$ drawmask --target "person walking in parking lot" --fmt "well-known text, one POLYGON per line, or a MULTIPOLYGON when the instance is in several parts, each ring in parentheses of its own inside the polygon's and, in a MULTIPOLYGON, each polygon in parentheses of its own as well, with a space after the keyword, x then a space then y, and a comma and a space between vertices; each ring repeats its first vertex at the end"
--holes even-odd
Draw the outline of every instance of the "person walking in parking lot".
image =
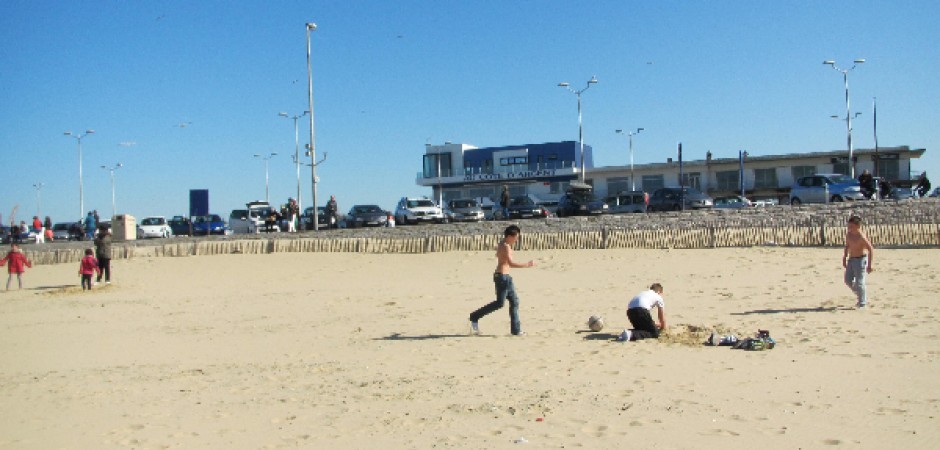
POLYGON ((112 253, 112 240, 110 231, 106 226, 102 226, 99 231, 97 236, 94 241, 96 257, 98 261, 99 271, 97 275, 97 282, 101 282, 103 274, 105 279, 106 284, 110 284, 111 267, 110 265, 112 253))
POLYGON ((526 335, 521 329, 519 315, 519 299, 515 291, 512 278, 509 274, 510 268, 518 268, 535 267, 535 262, 530 260, 526 263, 516 263, 513 259, 513 252, 512 248, 515 244, 521 231, 517 225, 511 225, 504 230, 504 239, 500 243, 497 250, 497 266, 493 276, 497 298, 491 302, 471 313, 469 318, 473 334, 479 334, 478 322, 482 317, 503 307, 507 298, 509 302, 510 328, 511 334, 517 336, 526 335))
POLYGON ((500 203, 502 210, 502 216, 503 220, 509 220, 509 208, 511 200, 509 190, 507 185, 503 185, 503 190, 501 196, 500 203))
POLYGON ((326 206, 326 214, 329 228, 334 228, 338 227, 338 220, 337 218, 338 206, 334 195, 331 195, 329 200, 326 206))

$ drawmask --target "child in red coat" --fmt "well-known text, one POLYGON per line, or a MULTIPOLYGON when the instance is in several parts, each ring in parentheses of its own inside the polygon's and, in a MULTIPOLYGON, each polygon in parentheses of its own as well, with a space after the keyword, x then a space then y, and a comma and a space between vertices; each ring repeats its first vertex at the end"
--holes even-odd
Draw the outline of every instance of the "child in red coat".
POLYGON ((22 275, 25 271, 25 267, 31 267, 31 263, 21 251, 20 253, 18 246, 12 243, 10 252, 5 257, 0 260, 0 266, 2 266, 9 262, 8 271, 9 274, 5 289, 9 290, 13 275, 16 274, 20 290, 23 286, 22 281, 22 275))
POLYGON ((94 256, 94 251, 91 249, 86 249, 85 255, 81 261, 80 264, 79 274, 81 275, 81 280, 83 291, 92 289, 92 275, 97 272, 100 276, 100 271, 97 260, 94 256))

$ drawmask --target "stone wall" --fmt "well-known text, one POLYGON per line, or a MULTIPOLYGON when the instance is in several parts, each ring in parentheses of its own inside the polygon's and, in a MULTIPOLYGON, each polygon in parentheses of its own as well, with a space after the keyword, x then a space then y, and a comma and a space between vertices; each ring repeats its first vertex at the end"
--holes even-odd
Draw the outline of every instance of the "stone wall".
MULTIPOLYGON (((845 222, 852 213, 861 216, 865 223, 865 230, 876 247, 940 247, 940 199, 845 203, 796 207, 782 206, 741 210, 719 210, 523 220, 518 223, 524 231, 517 245, 520 250, 637 248, 699 248, 744 247, 764 245, 797 246, 840 246, 844 244, 845 222)), ((113 244, 114 260, 141 257, 172 257, 229 254, 261 254, 297 252, 420 253, 455 251, 488 251, 494 249, 509 221, 454 224, 347 230, 332 230, 316 233, 229 236, 205 238, 177 238, 117 243, 113 244)), ((24 251, 34 264, 78 263, 91 242, 23 245, 24 251)))

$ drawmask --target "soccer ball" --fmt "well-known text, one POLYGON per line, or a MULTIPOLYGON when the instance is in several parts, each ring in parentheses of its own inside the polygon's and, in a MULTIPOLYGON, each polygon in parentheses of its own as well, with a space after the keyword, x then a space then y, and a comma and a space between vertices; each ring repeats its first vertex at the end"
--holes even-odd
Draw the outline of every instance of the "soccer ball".
POLYGON ((593 315, 588 320, 587 324, 591 331, 597 332, 601 331, 604 327, 604 320, 601 316, 593 315))

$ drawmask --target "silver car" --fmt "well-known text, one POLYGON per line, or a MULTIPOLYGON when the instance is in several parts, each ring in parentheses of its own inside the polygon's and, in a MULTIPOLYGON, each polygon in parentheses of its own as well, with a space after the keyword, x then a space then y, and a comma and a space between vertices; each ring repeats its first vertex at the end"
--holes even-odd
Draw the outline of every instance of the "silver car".
POLYGON ((792 188, 789 196, 791 205, 797 206, 806 203, 822 203, 861 200, 865 199, 858 181, 846 175, 838 174, 818 174, 799 178, 792 188))
POLYGON ((445 212, 446 219, 451 222, 459 222, 463 221, 470 222, 482 221, 484 218, 484 211, 475 199, 460 199, 447 201, 445 212))

